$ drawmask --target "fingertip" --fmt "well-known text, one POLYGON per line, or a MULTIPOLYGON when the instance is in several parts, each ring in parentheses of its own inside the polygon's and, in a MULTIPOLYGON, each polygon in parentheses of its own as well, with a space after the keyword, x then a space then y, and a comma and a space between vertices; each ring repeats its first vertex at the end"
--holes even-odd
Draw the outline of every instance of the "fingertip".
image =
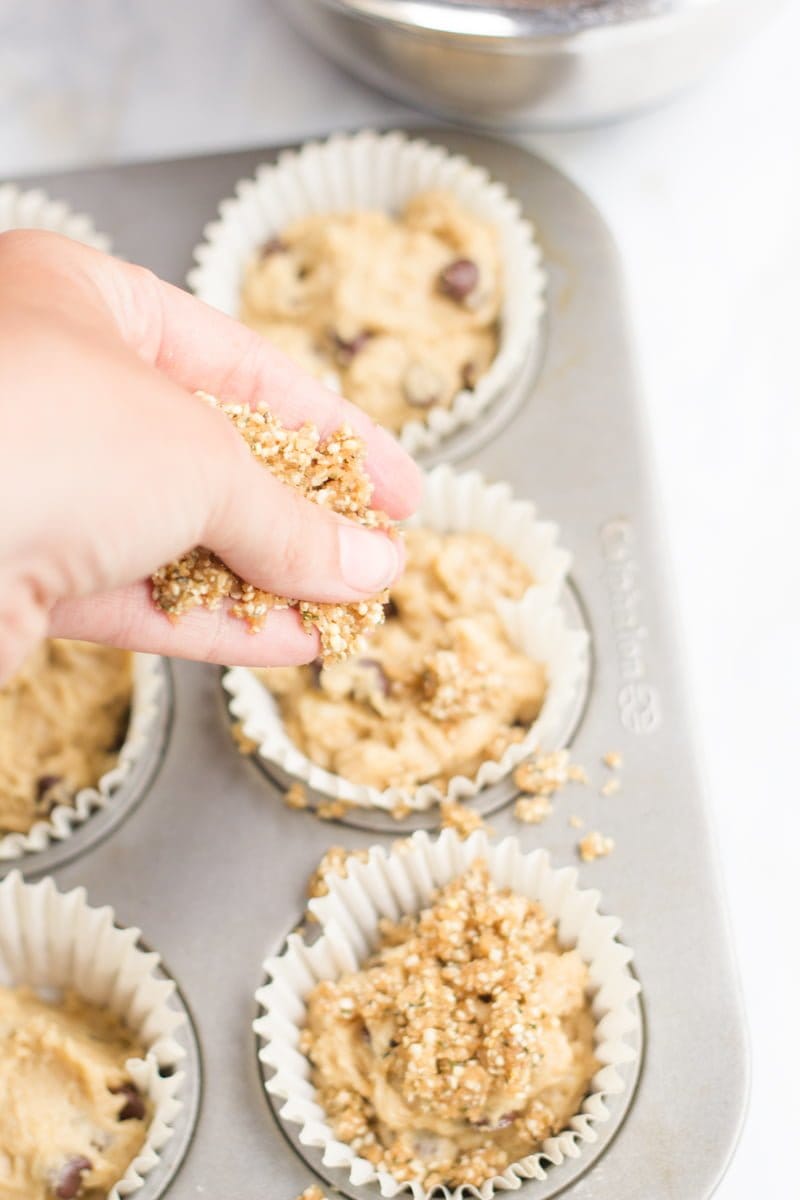
POLYGON ((376 505, 394 519, 403 519, 412 515, 420 505, 424 490, 424 476, 419 466, 388 431, 376 426, 371 442, 367 468, 374 484, 376 505))

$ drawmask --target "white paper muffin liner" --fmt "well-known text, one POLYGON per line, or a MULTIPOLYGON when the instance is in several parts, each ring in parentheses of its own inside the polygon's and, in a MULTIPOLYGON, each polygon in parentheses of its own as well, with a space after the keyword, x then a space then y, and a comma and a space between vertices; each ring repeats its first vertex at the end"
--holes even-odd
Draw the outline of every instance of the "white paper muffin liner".
POLYGON ((118 1200, 135 1192, 159 1160, 159 1153, 171 1136, 173 1123, 182 1106, 179 1096, 183 1075, 179 1070, 163 1078, 158 1069, 177 1066, 185 1052, 173 1035, 186 1018, 169 1003, 176 986, 171 980, 156 977, 159 955, 136 948, 140 931, 134 928, 117 928, 111 907, 93 908, 87 903, 85 889, 79 888, 65 894, 58 891, 49 877, 35 884, 25 883, 16 870, 0 882, 0 985, 13 986, 28 985, 51 1000, 67 989, 74 991, 90 1004, 109 1010, 122 1019, 146 1049, 145 1057, 129 1059, 126 1066, 132 1080, 153 1107, 145 1143, 120 1180, 108 1194, 108 1200, 118 1200))
POLYGON ((633 1036, 640 1022, 636 998, 640 988, 629 968, 633 952, 615 939, 622 922, 599 912, 600 892, 578 888, 578 872, 572 868, 554 869, 545 850, 524 853, 515 837, 493 845, 481 830, 462 843, 451 829, 434 838, 417 831, 407 849, 386 853, 383 847, 372 847, 367 863, 351 861, 346 879, 333 874, 326 876, 329 894, 308 902, 322 933, 309 947, 297 933, 290 936, 285 950, 263 964, 270 981, 256 993, 262 1013, 253 1025, 261 1041, 260 1060, 275 1072, 264 1085, 270 1094, 283 1100, 280 1117, 300 1127, 300 1144, 321 1148, 323 1165, 340 1169, 356 1187, 375 1182, 385 1198, 409 1191, 415 1200, 425 1200, 433 1194, 455 1197, 474 1196, 487 1200, 498 1190, 517 1190, 526 1179, 556 1183, 556 1171, 544 1167, 579 1157, 585 1146, 598 1140, 597 1128, 610 1118, 607 1100, 633 1084, 622 1077, 618 1068, 637 1059, 633 1036), (478 857, 486 858, 493 881, 540 903, 556 925, 560 945, 576 949, 589 970, 592 1010, 596 1019, 595 1054, 601 1065, 580 1110, 561 1133, 546 1140, 539 1152, 519 1161, 478 1188, 463 1186, 451 1191, 438 1187, 427 1193, 419 1183, 401 1183, 366 1160, 336 1138, 317 1099, 308 1058, 300 1050, 300 1033, 306 1019, 306 998, 319 981, 357 970, 378 942, 378 921, 417 911, 429 904, 433 891, 459 875, 478 857))
POLYGON ((95 812, 108 806, 142 754, 149 749, 154 722, 164 702, 164 678, 159 666, 159 656, 133 653, 133 685, 130 716, 126 736, 115 766, 101 777, 95 786, 81 789, 69 804, 56 806, 47 818, 36 822, 27 833, 10 833, 0 836, 0 861, 7 861, 44 850, 52 843, 66 839, 95 812))
POLYGON ((412 791, 399 788, 380 789, 354 783, 321 767, 302 752, 287 735, 276 700, 248 668, 234 667, 222 676, 231 715, 242 724, 244 734, 256 742, 258 755, 321 794, 364 808, 424 810, 441 801, 469 798, 508 775, 522 760, 537 749, 555 749, 560 743, 569 713, 588 672, 588 636, 585 630, 570 628, 557 600, 572 558, 558 543, 558 528, 554 523, 538 521, 534 504, 514 498, 506 483, 488 484, 477 471, 460 473, 442 464, 426 474, 424 494, 419 510, 407 525, 427 527, 442 532, 485 531, 507 547, 530 568, 537 582, 519 602, 500 601, 498 607, 513 645, 547 668, 548 684, 542 709, 522 741, 509 747, 500 759, 483 761, 474 777, 457 776, 450 780, 445 794, 429 783, 412 791))
POLYGON ((64 201, 51 199, 42 189, 22 190, 12 184, 0 185, 0 233, 15 229, 35 229, 56 232, 99 250, 108 252, 111 246, 110 237, 97 231, 91 218, 85 214, 74 212, 64 201))
POLYGON ((398 213, 413 196, 429 188, 449 190, 468 211, 496 227, 500 234, 504 294, 497 356, 473 391, 461 390, 449 408, 433 408, 425 419, 406 422, 399 438, 410 454, 429 450, 457 429, 473 422, 512 381, 526 358, 538 344, 546 281, 531 224, 521 216, 520 206, 486 170, 421 139, 410 139, 403 132, 378 133, 368 130, 352 135, 336 134, 323 143, 308 143, 298 151, 283 152, 274 165, 262 165, 251 179, 239 181, 235 197, 221 202, 219 219, 205 227, 205 240, 194 252, 197 265, 188 274, 189 287, 202 300, 232 316, 238 316, 245 268, 261 245, 293 221, 313 214, 368 209, 398 213))

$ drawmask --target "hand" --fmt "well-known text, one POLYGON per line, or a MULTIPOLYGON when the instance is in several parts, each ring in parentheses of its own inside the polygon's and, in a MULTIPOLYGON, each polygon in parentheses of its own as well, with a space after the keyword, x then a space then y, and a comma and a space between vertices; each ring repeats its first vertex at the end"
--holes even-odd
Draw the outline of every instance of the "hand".
POLYGON ((391 438, 360 411, 309 378, 259 336, 139 267, 125 264, 53 234, 17 231, 0 236, 0 679, 8 677, 42 636, 75 637, 135 649, 231 664, 278 665, 310 661, 319 651, 317 634, 304 632, 295 610, 275 611, 259 634, 224 612, 195 609, 174 625, 152 603, 147 577, 154 569, 200 543, 212 549, 240 576, 258 586, 299 600, 348 601, 375 594, 393 580, 401 568, 399 548, 385 533, 364 529, 308 501, 260 466, 226 417, 191 394, 199 388, 229 401, 253 405, 263 400, 291 428, 311 420, 324 436, 346 422, 366 441, 375 505, 396 519, 408 515, 418 503, 421 482, 415 465, 391 438))

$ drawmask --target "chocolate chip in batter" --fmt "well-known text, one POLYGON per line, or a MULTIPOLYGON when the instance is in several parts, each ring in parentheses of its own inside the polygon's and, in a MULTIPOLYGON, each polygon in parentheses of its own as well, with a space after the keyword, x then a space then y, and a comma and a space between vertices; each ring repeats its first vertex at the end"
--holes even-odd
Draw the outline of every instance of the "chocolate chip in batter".
POLYGON ((424 363, 416 362, 410 365, 406 371, 403 380, 403 391, 408 404, 414 407, 429 408, 441 401, 443 394, 443 381, 441 375, 433 368, 424 363))
POLYGON ((488 1120, 483 1120, 475 1122, 469 1122, 476 1128, 491 1131, 497 1131, 509 1127, 514 1121, 519 1114, 513 1111, 501 1115, 494 1123, 488 1120))
POLYGON ((389 600, 384 605, 384 618, 386 621, 395 618, 399 615, 399 609, 394 599, 390 596, 389 600))
POLYGON ((354 358, 364 347, 372 335, 367 331, 361 331, 352 338, 348 339, 341 336, 333 329, 330 335, 334 350, 334 355, 338 364, 345 367, 350 365, 354 358))
POLYGON ((45 774, 38 777, 36 781, 36 805, 41 804, 47 794, 62 782, 62 776, 55 774, 45 774))
POLYGON ((456 302, 463 302, 475 289, 479 280, 479 271, 476 263, 472 259, 463 258, 454 260, 448 264, 440 271, 437 282, 438 290, 456 302))
POLYGON ((58 1172, 53 1185, 54 1189, 53 1193, 57 1200, 72 1200, 80 1194, 82 1187, 82 1173, 92 1170, 92 1163, 85 1156, 76 1156, 67 1160, 58 1172))
POLYGON ((128 705, 120 718, 119 726, 115 736, 109 748, 111 752, 119 752, 124 744, 127 737, 131 713, 131 707, 128 705))
POLYGON ((462 366, 461 373, 461 380, 463 389, 471 391, 475 388, 477 381, 477 372, 476 363, 469 361, 462 366))
POLYGON ((273 236, 266 241, 261 247, 259 251, 259 257, 262 261, 276 254, 283 253, 288 250, 287 244, 278 236, 273 236))
POLYGON ((143 1120, 146 1114, 146 1105, 136 1085, 127 1080, 123 1085, 109 1089, 113 1094, 125 1096, 124 1102, 117 1115, 118 1121, 124 1121, 132 1119, 143 1120))

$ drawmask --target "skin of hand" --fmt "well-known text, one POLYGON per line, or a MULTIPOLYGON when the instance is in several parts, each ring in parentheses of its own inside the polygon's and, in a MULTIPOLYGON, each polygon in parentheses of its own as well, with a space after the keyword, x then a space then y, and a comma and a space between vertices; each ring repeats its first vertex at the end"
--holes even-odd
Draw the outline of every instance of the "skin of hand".
POLYGON ((239 575, 255 585, 295 599, 350 601, 368 597, 392 582, 402 568, 402 545, 381 531, 367 530, 309 501, 258 464, 228 419, 192 394, 201 389, 230 402, 252 405, 264 401, 288 428, 311 420, 324 436, 346 423, 365 440, 375 506, 398 520, 412 513, 422 493, 418 469, 393 439, 362 412, 304 374, 262 338, 140 267, 126 264, 54 234, 16 230, 0 236, 0 682, 9 677, 40 638, 53 636, 84 639, 133 649, 229 664, 282 665, 311 661, 319 651, 318 635, 304 631, 295 610, 274 611, 258 634, 223 610, 194 609, 174 624, 152 604, 147 578, 154 569, 200 543, 212 549, 239 575))

